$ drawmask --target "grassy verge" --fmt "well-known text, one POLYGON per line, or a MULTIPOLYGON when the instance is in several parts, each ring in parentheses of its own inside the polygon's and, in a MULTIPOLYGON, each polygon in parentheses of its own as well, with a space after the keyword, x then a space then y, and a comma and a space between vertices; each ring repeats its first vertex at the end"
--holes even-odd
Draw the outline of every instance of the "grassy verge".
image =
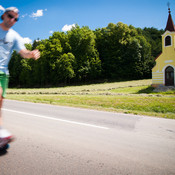
POLYGON ((64 87, 60 88, 38 89, 9 89, 8 92, 7 98, 16 100, 29 101, 37 103, 44 103, 56 105, 62 105, 78 107, 110 111, 135 114, 142 115, 146 115, 167 118, 175 119, 175 91, 173 90, 166 92, 161 92, 157 93, 153 92, 153 88, 149 86, 151 85, 151 80, 142 80, 138 81, 133 81, 113 83, 98 84, 82 86, 64 87))

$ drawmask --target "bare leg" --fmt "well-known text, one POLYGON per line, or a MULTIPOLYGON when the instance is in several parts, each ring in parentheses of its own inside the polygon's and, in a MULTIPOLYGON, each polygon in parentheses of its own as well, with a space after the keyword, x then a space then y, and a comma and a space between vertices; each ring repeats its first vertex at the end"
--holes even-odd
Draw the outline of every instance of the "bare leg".
POLYGON ((0 148, 2 148, 10 142, 14 140, 14 139, 11 134, 12 133, 9 133, 6 129, 2 128, 2 109, 3 99, 4 99, 2 95, 3 90, 2 89, 0 86, 0 148))
POLYGON ((2 110, 3 98, 2 93, 3 95, 3 90, 1 86, 0 88, 0 147, 1 149, 5 146, 10 142, 14 140, 13 135, 12 137, 11 133, 9 133, 6 129, 2 128, 2 110))

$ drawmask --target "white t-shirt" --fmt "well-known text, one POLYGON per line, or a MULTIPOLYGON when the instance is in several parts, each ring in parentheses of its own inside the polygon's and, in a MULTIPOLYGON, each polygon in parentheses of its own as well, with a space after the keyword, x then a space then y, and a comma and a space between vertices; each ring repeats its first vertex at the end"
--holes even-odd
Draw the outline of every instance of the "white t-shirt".
POLYGON ((0 26, 0 71, 6 73, 4 74, 9 74, 8 67, 9 62, 11 58, 11 56, 13 52, 13 50, 16 50, 17 52, 21 52, 19 51, 26 48, 25 47, 23 39, 17 32, 12 29, 7 30, 9 31, 4 31, 0 26))

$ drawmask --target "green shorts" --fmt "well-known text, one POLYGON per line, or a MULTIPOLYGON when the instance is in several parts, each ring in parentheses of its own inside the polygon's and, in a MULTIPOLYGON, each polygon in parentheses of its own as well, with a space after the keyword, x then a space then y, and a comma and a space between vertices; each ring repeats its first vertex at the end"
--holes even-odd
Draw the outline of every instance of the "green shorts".
POLYGON ((6 97, 6 91, 8 87, 9 77, 9 75, 4 74, 6 73, 0 72, 0 87, 2 87, 3 93, 2 92, 2 97, 6 98, 4 97, 6 97))

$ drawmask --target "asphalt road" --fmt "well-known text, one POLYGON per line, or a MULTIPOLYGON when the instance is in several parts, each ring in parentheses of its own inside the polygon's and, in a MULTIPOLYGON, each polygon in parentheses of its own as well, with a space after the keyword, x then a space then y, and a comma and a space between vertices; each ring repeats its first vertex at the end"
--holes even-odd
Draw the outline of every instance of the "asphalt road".
POLYGON ((91 110, 48 105, 6 100, 3 107, 4 126, 8 129, 16 136, 16 141, 10 144, 10 148, 6 154, 0 153, 0 175, 88 175, 175 175, 175 120, 129 115, 91 110))

